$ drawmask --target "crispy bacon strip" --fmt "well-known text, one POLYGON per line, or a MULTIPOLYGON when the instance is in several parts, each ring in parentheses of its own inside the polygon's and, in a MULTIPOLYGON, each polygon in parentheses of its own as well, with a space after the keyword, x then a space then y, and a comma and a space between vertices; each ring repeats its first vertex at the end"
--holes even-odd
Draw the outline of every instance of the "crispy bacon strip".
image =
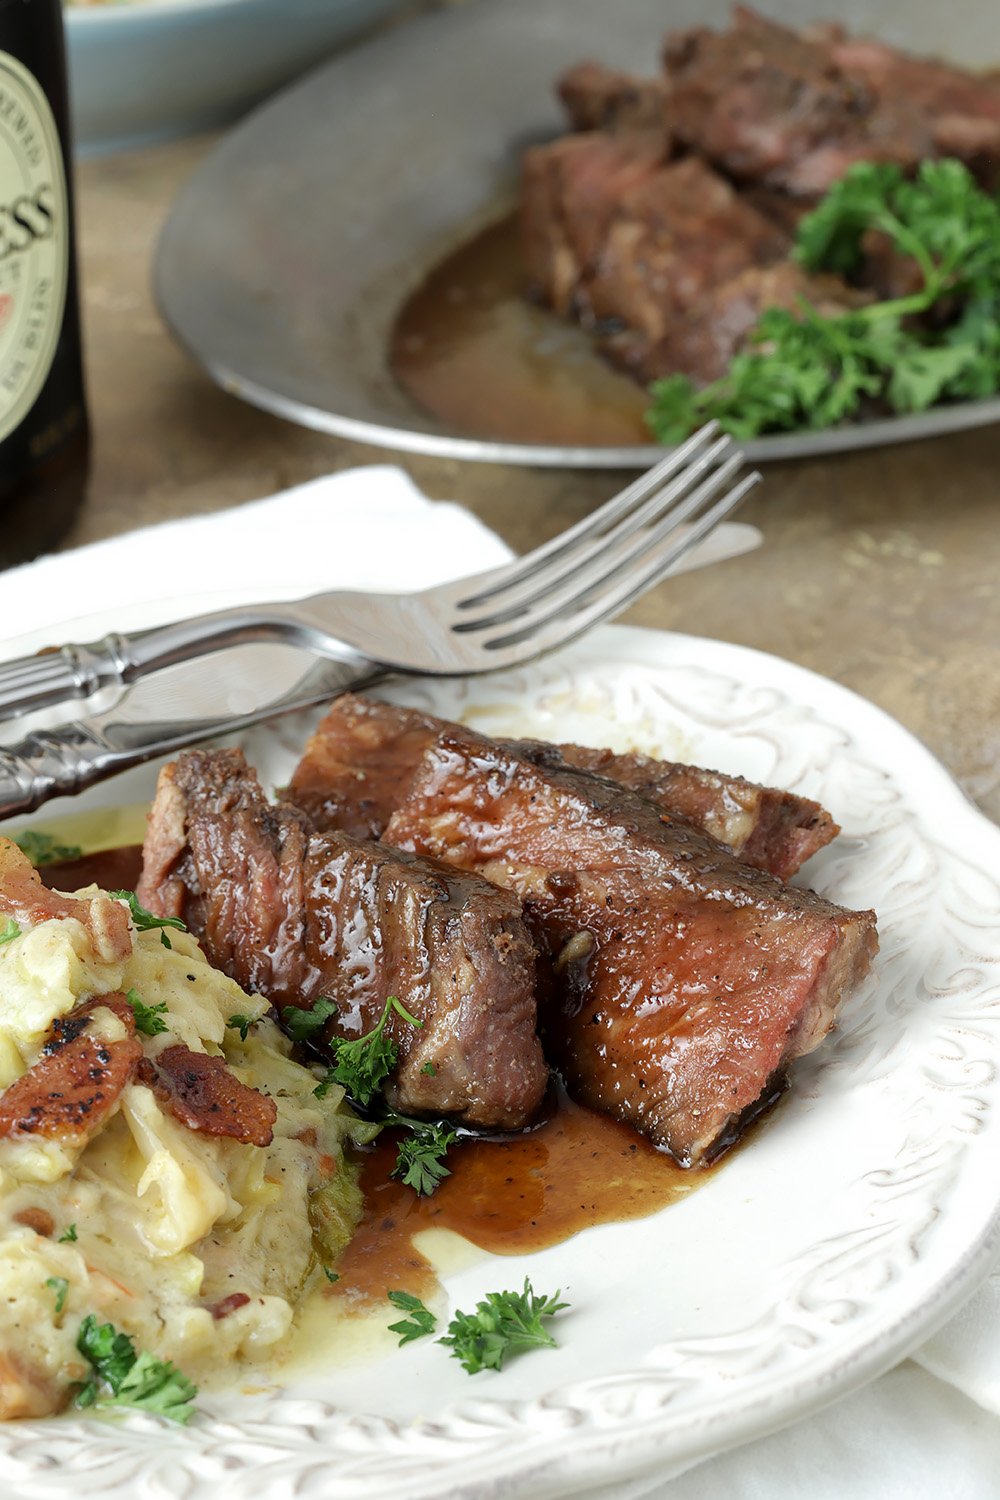
POLYGON ((265 1147, 271 1143, 277 1112, 274 1100, 238 1080, 223 1058, 193 1051, 182 1044, 173 1044, 157 1055, 153 1066, 155 1081, 151 1080, 155 1093, 175 1117, 191 1129, 208 1135, 229 1137, 242 1143, 265 1147))
POLYGON ((4 837, 0 837, 0 919, 13 918, 19 925, 29 926, 53 919, 76 918, 88 929, 97 956, 107 962, 125 959, 131 954, 132 944, 128 913, 121 903, 104 894, 88 899, 66 897, 46 888, 32 864, 16 845, 4 837))
POLYGON ((119 993, 91 998, 55 1022, 38 1062, 0 1095, 0 1137, 59 1139, 71 1145, 84 1144, 101 1128, 137 1069, 143 1050, 134 1033, 134 1015, 125 997, 119 993), (93 1011, 101 1006, 113 1011, 124 1022, 128 1035, 112 1043, 89 1033, 93 1011))

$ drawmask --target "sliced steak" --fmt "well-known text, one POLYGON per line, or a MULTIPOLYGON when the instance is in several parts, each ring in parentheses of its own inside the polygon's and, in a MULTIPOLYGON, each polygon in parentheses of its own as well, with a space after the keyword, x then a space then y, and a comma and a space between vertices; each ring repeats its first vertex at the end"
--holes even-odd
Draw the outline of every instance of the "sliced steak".
POLYGON ((123 994, 110 994, 91 998, 56 1020, 35 1064, 0 1095, 0 1137, 55 1139, 71 1147, 82 1147, 99 1131, 118 1104, 121 1093, 133 1077, 142 1057, 142 1047, 135 1035, 134 1013, 123 994), (112 1040, 102 1035, 95 1012, 109 1010, 120 1024, 114 1028, 120 1034, 112 1040))
MULTIPOLYGON (((698 767, 657 760, 633 752, 621 754, 572 745, 556 747, 567 765, 605 777, 651 800, 666 816, 683 819, 730 849, 742 861, 787 881, 812 855, 832 841, 840 831, 828 812, 813 800, 698 767)), ((544 761, 546 746, 534 745, 531 752, 538 762, 544 761)))
POLYGON ((792 1059, 815 1048, 832 1026, 840 1003, 867 971, 877 946, 874 912, 848 912, 810 892, 791 889, 743 863, 708 835, 661 812, 637 794, 586 772, 554 765, 551 749, 497 744, 457 729, 440 736, 427 752, 417 777, 387 826, 385 840, 477 873, 518 893, 538 940, 553 961, 557 990, 543 1005, 543 1031, 549 1057, 561 1068, 570 1091, 588 1105, 631 1123, 686 1166, 704 1163, 731 1141, 754 1111, 769 1101, 792 1059))
POLYGON ((515 896, 472 876, 338 833, 311 835, 305 817, 290 806, 269 806, 253 772, 236 750, 186 753, 161 772, 147 835, 139 899, 156 914, 180 916, 197 936, 210 960, 246 988, 264 994, 278 1007, 310 1007, 320 995, 334 999, 339 1009, 324 1031, 324 1040, 361 1037, 378 1023, 388 996, 395 995, 423 1023, 419 1031, 393 1014, 386 1029, 399 1048, 399 1062, 385 1089, 392 1105, 409 1112, 448 1114, 477 1126, 519 1127, 532 1117, 543 1097, 548 1075, 536 1034, 535 951, 515 896))
POLYGON ((584 61, 570 68, 557 81, 556 88, 573 130, 580 132, 591 131, 666 130, 665 107, 667 92, 664 80, 638 78, 594 61, 584 61))
MULTIPOLYGON (((284 796, 302 810, 316 830, 338 829, 357 836, 379 838, 418 771, 424 754, 442 732, 459 727, 417 710, 346 694, 335 701, 309 741, 284 796)), ((668 815, 684 818, 728 846, 746 862, 788 879, 811 855, 831 841, 840 829, 818 803, 733 776, 633 754, 564 744, 557 749, 570 765, 613 779, 653 800, 668 815)))
POLYGON ((271 1143, 278 1110, 274 1100, 243 1083, 229 1067, 224 1058, 196 1052, 181 1044, 174 1044, 164 1049, 144 1066, 144 1079, 172 1114, 190 1129, 203 1134, 231 1138, 242 1143, 265 1147, 271 1143))

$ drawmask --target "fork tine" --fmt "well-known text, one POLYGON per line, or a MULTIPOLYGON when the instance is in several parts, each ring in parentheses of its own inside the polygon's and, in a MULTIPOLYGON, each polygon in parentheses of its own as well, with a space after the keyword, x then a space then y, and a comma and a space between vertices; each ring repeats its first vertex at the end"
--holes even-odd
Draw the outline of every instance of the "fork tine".
MULTIPOLYGON (((677 477, 629 513, 604 535, 584 544, 512 588, 508 586, 493 594, 492 604, 468 619, 457 622, 453 628, 460 632, 478 631, 512 619, 555 594, 560 596, 567 588, 579 590, 590 578, 599 581, 608 575, 611 565, 631 536, 643 531, 642 543, 646 547, 659 536, 667 525, 680 525, 703 492, 693 489, 733 448, 731 438, 723 437, 707 449, 677 477)), ((719 468, 720 483, 743 463, 738 453, 727 469, 719 468)))
POLYGON ((762 478, 758 471, 748 475, 733 489, 720 498, 679 537, 671 531, 652 552, 645 551, 610 590, 601 592, 582 608, 569 614, 566 609, 542 619, 520 624, 520 628, 482 642, 483 649, 497 656, 497 667, 525 660, 568 643, 601 620, 616 615, 663 578, 682 555, 702 539, 737 508, 747 494, 762 478))
POLYGON ((628 510, 674 474, 695 460, 699 452, 717 432, 718 424, 713 419, 683 444, 591 514, 524 556, 463 581, 474 587, 476 591, 459 599, 454 607, 463 610, 473 608, 487 601, 497 592, 530 578, 545 564, 556 559, 582 541, 596 537, 618 521, 628 510))
POLYGON ((475 629, 480 640, 484 631, 495 633, 495 627, 520 621, 526 626, 540 625, 569 609, 581 607, 595 589, 605 590, 614 585, 616 579, 646 557, 655 546, 681 534, 681 528, 694 517, 701 514, 711 499, 736 476, 743 465, 743 454, 736 452, 668 510, 656 523, 634 535, 626 535, 619 544, 603 550, 586 564, 568 575, 561 587, 551 590, 538 600, 529 599, 518 607, 494 611, 490 616, 476 621, 473 627, 463 619, 455 623, 452 629, 462 632, 475 629))

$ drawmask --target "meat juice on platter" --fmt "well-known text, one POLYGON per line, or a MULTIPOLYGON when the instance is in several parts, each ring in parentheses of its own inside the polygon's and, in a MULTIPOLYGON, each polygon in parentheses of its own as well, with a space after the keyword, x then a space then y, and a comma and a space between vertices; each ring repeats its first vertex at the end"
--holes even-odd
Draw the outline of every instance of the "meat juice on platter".
POLYGON ((627 446, 650 441, 642 418, 647 402, 636 384, 601 359, 590 336, 579 328, 557 321, 547 309, 524 297, 525 277, 517 215, 510 215, 487 228, 446 257, 408 298, 392 329, 388 362, 397 380, 419 406, 451 430, 496 440, 567 445, 627 446))

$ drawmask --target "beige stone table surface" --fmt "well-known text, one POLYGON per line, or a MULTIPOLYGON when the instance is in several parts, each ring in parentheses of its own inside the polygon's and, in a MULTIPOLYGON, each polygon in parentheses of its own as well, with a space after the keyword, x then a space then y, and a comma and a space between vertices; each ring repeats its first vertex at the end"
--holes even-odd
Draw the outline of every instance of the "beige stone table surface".
MULTIPOLYGON (((838 680, 878 703, 925 741, 987 814, 1000 819, 1000 437, 1000 428, 845 457, 771 466, 743 514, 765 533, 765 547, 746 557, 663 584, 626 616, 631 622, 711 636, 777 653, 838 680)), ((231 506, 328 471, 391 457, 384 451, 306 431, 257 411, 215 388, 172 342, 154 308, 149 287, 152 249, 173 195, 212 143, 202 139, 81 164, 78 174, 85 331, 96 450, 89 504, 67 544, 91 540, 151 522, 231 506)), ((397 460, 431 496, 461 500, 518 550, 525 550, 583 515, 617 489, 622 476, 505 468, 399 455, 397 460)))

